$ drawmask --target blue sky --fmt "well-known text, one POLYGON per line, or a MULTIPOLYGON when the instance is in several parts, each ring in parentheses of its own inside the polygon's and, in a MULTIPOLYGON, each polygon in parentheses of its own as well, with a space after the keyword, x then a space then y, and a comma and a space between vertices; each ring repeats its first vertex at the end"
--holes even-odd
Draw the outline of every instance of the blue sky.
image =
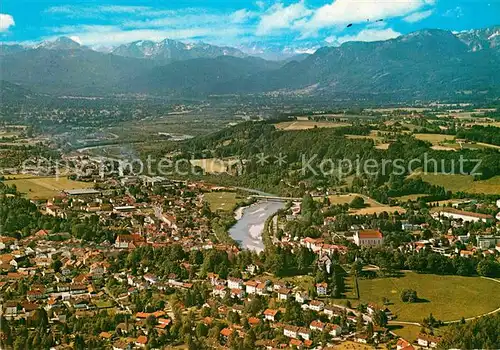
POLYGON ((500 0, 287 0, 281 1, 267 0, 199 0, 135 1, 17 0, 3 0, 0 9, 0 41, 8 42, 31 43, 66 35, 88 46, 112 46, 137 40, 152 40, 159 41, 165 38, 177 39, 183 41, 201 41, 221 45, 253 47, 256 43, 306 49, 327 43, 337 45, 350 40, 374 41, 386 39, 424 28, 438 28, 458 31, 500 24, 500 0), (353 27, 345 28, 348 23, 353 23, 353 27))

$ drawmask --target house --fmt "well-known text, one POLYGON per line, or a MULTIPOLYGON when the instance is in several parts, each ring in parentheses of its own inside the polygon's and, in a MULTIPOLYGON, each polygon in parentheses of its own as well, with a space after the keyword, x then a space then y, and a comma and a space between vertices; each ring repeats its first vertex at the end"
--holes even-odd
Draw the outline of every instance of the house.
POLYGON ((308 307, 311 310, 318 312, 322 311, 324 307, 324 303, 321 301, 315 300, 313 300, 309 302, 308 307))
POLYGON ((65 218, 66 216, 66 215, 63 209, 60 207, 56 205, 47 205, 46 208, 46 213, 49 215, 56 217, 65 218))
POLYGON ((124 350, 129 349, 129 344, 132 344, 125 340, 119 340, 113 343, 113 350, 124 350))
POLYGON ((227 292, 225 286, 221 285, 216 285, 212 292, 212 293, 214 296, 218 296, 222 298, 224 298, 227 292))
POLYGON ((236 304, 232 306, 232 311, 239 314, 240 315, 242 314, 244 310, 244 306, 242 305, 238 305, 236 304))
POLYGON ((274 322, 276 321, 277 315, 279 312, 279 310, 271 309, 266 309, 263 313, 265 321, 266 320, 268 320, 274 322))
POLYGON ((328 284, 325 282, 321 282, 323 283, 318 283, 314 286, 316 286, 316 292, 318 296, 323 296, 327 295, 328 284))
POLYGON ((417 342, 420 346, 428 348, 436 348, 440 340, 440 338, 435 336, 422 333, 420 333, 417 338, 417 342))
POLYGON ((258 267, 256 265, 252 264, 251 264, 247 266, 246 271, 247 272, 252 275, 256 274, 257 270, 258 272, 258 267))
POLYGON ((495 246, 498 243, 496 242, 500 242, 500 238, 499 237, 489 236, 481 236, 481 235, 476 237, 477 243, 477 247, 481 249, 488 249, 495 246))
POLYGON ((381 310, 381 306, 380 308, 378 305, 371 303, 370 302, 367 306, 367 311, 369 315, 373 315, 377 310, 381 310))
POLYGON ((377 230, 359 230, 355 232, 354 237, 354 243, 359 246, 365 247, 374 246, 378 246, 383 244, 383 235, 381 231, 377 230))
POLYGON ((397 343, 396 346, 396 350, 414 350, 414 348, 411 344, 411 343, 402 338, 399 338, 397 343))
POLYGON ((15 317, 18 313, 18 307, 16 302, 7 301, 9 302, 5 302, 3 306, 4 311, 3 312, 6 317, 15 317))
POLYGON ((245 290, 247 294, 256 294, 257 291, 256 288, 258 285, 259 284, 255 281, 251 280, 244 283, 245 285, 245 290))
POLYGON ((309 328, 314 331, 317 331, 322 332, 325 328, 325 324, 322 322, 318 320, 313 320, 315 321, 312 321, 309 328))
POLYGON ((244 285, 243 281, 242 279, 229 277, 227 281, 229 290, 230 289, 243 289, 244 285))
POLYGON ((114 244, 115 248, 120 249, 131 249, 143 244, 145 241, 143 237, 137 234, 131 234, 129 235, 118 235, 116 239, 114 244))
POLYGON ((330 318, 337 317, 341 315, 342 315, 343 312, 342 309, 336 308, 338 307, 329 306, 325 306, 324 311, 323 309, 324 314, 330 318))
POLYGON ((287 284, 285 282, 279 281, 275 281, 277 282, 274 282, 273 286, 273 290, 276 292, 281 289, 283 288, 287 288, 287 284))
POLYGON ((146 346, 148 341, 148 338, 146 336, 142 335, 138 337, 135 342, 135 345, 142 348, 146 346))
POLYGON ((212 273, 208 273, 207 275, 207 279, 209 280, 211 285, 215 286, 216 285, 218 280, 219 280, 219 275, 217 274, 212 273))
POLYGON ((282 301, 286 301, 287 300, 289 295, 291 292, 291 290, 286 288, 282 288, 278 290, 278 300, 282 301))
POLYGON ((342 332, 342 328, 338 325, 334 324, 328 324, 328 326, 329 334, 333 337, 338 337, 340 336, 342 332))
POLYGON ((156 321, 158 322, 156 326, 155 327, 156 329, 163 330, 169 326, 170 326, 171 322, 171 319, 160 318, 156 321))
POLYGON ((148 317, 152 315, 151 313, 139 312, 137 312, 136 315, 136 320, 138 321, 142 320, 146 320, 148 317))
POLYGON ((259 324, 260 323, 260 319, 256 317, 249 317, 248 320, 249 325, 251 326, 255 326, 259 324))
POLYGON ((18 264, 13 254, 3 254, 1 255, 0 256, 0 262, 2 266, 5 270, 11 269, 12 268, 17 269, 18 265, 18 264))
POLYGON ((134 328, 134 325, 130 323, 129 322, 128 327, 126 323, 119 323, 116 328, 118 330, 123 334, 127 334, 131 332, 134 328))
POLYGON ((241 299, 245 298, 244 297, 244 293, 243 289, 236 288, 232 288, 234 289, 231 289, 231 297, 241 299))
POLYGON ((306 340, 310 340, 310 333, 308 329, 303 327, 299 328, 299 329, 297 333, 302 339, 306 340))
POLYGON ((467 250, 461 250, 459 254, 461 256, 459 257, 464 257, 468 258, 473 257, 474 253, 474 252, 467 250))
POLYGON ((108 332, 104 332, 104 331, 99 334, 100 339, 101 338, 107 340, 112 340, 110 339, 114 336, 110 333, 108 332))
POLYGON ((265 283, 261 282, 256 287, 256 291, 257 295, 262 295, 260 296, 267 295, 267 288, 265 283))
POLYGON ((308 293, 306 292, 301 291, 297 291, 295 294, 295 301, 302 304, 309 300, 308 293))
POLYGON ((368 336, 363 334, 358 334, 360 335, 356 335, 354 341, 363 344, 367 344, 368 340, 368 336))
POLYGON ((102 275, 106 273, 107 271, 108 263, 100 262, 95 262, 97 263, 93 263, 90 268, 90 274, 95 275, 102 275))
POLYGON ((145 281, 151 284, 156 284, 158 282, 158 278, 155 275, 151 274, 144 274, 143 278, 144 278, 145 281))
POLYGON ((293 338, 298 338, 298 335, 299 327, 295 326, 287 325, 283 327, 283 333, 286 337, 293 338))
POLYGON ((221 330, 220 333, 221 336, 224 341, 227 341, 233 332, 233 330, 229 328, 226 327, 221 330))
POLYGON ((322 239, 316 239, 308 237, 305 238, 301 240, 301 245, 302 245, 316 253, 317 252, 321 249, 321 247, 324 242, 322 239))

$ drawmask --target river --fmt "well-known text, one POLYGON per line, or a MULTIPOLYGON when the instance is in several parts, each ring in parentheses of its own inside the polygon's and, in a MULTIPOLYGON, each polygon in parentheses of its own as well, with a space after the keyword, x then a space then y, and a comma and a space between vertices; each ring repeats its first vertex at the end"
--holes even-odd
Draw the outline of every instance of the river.
POLYGON ((230 236, 236 241, 239 242, 242 248, 252 250, 258 252, 264 250, 264 244, 262 238, 262 232, 263 232, 266 220, 279 210, 285 208, 286 203, 284 202, 261 200, 247 207, 239 209, 236 214, 238 221, 229 231, 230 236))

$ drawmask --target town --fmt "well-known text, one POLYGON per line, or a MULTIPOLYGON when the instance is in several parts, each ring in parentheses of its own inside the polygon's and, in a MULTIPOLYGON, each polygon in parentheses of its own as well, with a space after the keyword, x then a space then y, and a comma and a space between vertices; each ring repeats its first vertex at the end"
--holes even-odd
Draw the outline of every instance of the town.
POLYGON ((252 348, 325 348, 338 344, 345 346, 382 346, 400 349, 435 348, 441 343, 441 327, 477 315, 457 310, 455 320, 440 320, 439 302, 420 319, 413 319, 404 309, 415 310, 422 295, 412 288, 414 273, 438 273, 443 283, 451 275, 480 276, 460 287, 475 293, 473 284, 487 283, 482 288, 500 290, 500 282, 491 278, 499 274, 500 238, 496 224, 500 217, 481 213, 479 208, 500 211, 500 201, 454 200, 422 207, 410 200, 402 206, 386 207, 378 213, 362 215, 357 211, 372 200, 364 195, 316 193, 307 194, 300 200, 286 202, 284 207, 267 219, 261 236, 266 249, 259 253, 242 247, 226 232, 236 221, 233 212, 239 207, 248 212, 257 201, 274 201, 278 199, 257 199, 241 190, 194 181, 175 181, 162 177, 112 175, 99 181, 94 180, 91 188, 64 190, 49 200, 23 199, 12 187, 2 187, 2 234, 1 238, 2 344, 18 349, 28 345, 63 349, 79 342, 84 348, 110 347, 114 349, 153 348, 181 344, 198 349, 202 340, 209 347, 252 348), (378 279, 397 278, 398 273, 410 282, 408 288, 395 290, 378 300, 364 292, 363 286, 378 279), (224 210, 214 208, 213 200, 234 196, 232 205, 224 210), (405 338, 396 329, 412 329, 405 338))
POLYGON ((500 1, 442 0, 184 0, 180 1, 136 0, 5 0, 0 8, 0 350, 367 350, 500 349, 500 1))

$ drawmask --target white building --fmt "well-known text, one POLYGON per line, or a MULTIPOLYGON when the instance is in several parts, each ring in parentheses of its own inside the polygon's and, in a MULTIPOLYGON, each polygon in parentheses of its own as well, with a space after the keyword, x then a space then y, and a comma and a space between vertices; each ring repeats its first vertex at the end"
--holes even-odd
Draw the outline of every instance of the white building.
POLYGON ((444 217, 455 220, 461 220, 465 222, 482 222, 486 223, 494 220, 493 216, 485 214, 470 212, 463 211, 452 208, 442 208, 438 213, 439 217, 444 217))
POLYGON ((227 281, 228 283, 228 288, 231 289, 243 289, 244 284, 242 279, 229 277, 227 281))
POLYGON ((358 230, 354 235, 354 242, 356 245, 365 247, 370 246, 378 246, 383 244, 383 234, 378 230, 358 230))
POLYGON ((329 326, 331 327, 329 334, 334 337, 336 337, 340 336, 342 332, 342 328, 338 325, 333 324, 329 326))
POLYGON ((293 326, 285 326, 283 330, 283 334, 287 337, 292 338, 297 338, 298 336, 298 331, 299 327, 293 326))

